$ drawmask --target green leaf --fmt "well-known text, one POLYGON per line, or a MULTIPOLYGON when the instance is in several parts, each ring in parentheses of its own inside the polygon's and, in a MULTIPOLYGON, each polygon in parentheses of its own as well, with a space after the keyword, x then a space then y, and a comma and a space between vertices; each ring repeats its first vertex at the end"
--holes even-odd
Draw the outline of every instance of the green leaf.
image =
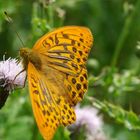
POLYGON ((68 130, 61 126, 57 129, 57 130, 54 136, 53 140, 59 140, 63 138, 63 140, 70 140, 70 136, 69 138, 70 132, 68 130))
POLYGON ((137 114, 136 114, 132 111, 127 111, 122 108, 119 106, 114 105, 106 101, 100 101, 97 99, 89 97, 87 97, 92 103, 93 106, 106 113, 107 113, 107 115, 114 119, 117 122, 124 125, 127 129, 132 130, 140 130, 140 119, 137 114))

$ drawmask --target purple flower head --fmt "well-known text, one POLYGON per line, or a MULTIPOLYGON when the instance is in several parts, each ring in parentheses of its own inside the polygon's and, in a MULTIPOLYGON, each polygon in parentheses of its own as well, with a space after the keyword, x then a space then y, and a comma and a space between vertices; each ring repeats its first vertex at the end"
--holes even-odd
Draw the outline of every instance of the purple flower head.
POLYGON ((23 70, 23 66, 22 65, 20 61, 19 63, 19 61, 15 59, 9 58, 9 59, 1 61, 0 64, 0 108, 2 108, 2 107, 5 103, 8 97, 10 92, 16 88, 21 87, 23 87, 26 79, 26 72, 20 72, 23 70))
POLYGON ((85 132, 86 140, 106 140, 106 137, 103 131, 103 122, 102 117, 98 115, 98 110, 94 108, 89 106, 84 106, 86 107, 80 108, 78 105, 75 110, 76 112, 76 116, 77 118, 75 124, 74 124, 70 126, 70 130, 75 131, 75 130, 84 128, 85 132))

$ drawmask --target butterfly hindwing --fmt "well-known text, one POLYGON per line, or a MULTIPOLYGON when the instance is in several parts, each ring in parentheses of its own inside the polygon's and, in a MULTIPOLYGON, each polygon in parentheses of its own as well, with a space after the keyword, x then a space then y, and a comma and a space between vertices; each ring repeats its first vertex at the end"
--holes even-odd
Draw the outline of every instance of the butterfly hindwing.
MULTIPOLYGON (((49 100, 50 96, 49 95, 46 87, 45 86, 46 90, 42 89, 43 86, 41 82, 43 80, 38 72, 35 68, 30 62, 28 65, 28 80, 29 84, 30 96, 32 104, 32 106, 35 118, 40 131, 44 138, 45 139, 51 140, 54 134, 55 130, 55 129, 51 121, 50 117, 54 116, 52 115, 49 109, 50 105, 52 107, 49 100), (48 97, 48 98, 45 97, 49 96, 48 97)), ((59 116, 57 116, 57 122, 59 122, 59 116)))
POLYGON ((34 67, 32 63, 29 63, 28 66, 28 77, 30 94, 32 105, 33 110, 36 121, 40 131, 43 136, 44 139, 47 140, 51 140, 56 130, 59 125, 67 125, 73 123, 75 120, 75 114, 73 108, 68 104, 66 99, 64 98, 63 94, 59 93, 60 91, 64 92, 65 92, 65 90, 63 91, 61 86, 56 82, 54 82, 58 80, 51 75, 52 72, 50 71, 50 75, 46 78, 46 75, 40 71, 39 71, 34 67), (52 81, 53 78, 53 83, 52 81))

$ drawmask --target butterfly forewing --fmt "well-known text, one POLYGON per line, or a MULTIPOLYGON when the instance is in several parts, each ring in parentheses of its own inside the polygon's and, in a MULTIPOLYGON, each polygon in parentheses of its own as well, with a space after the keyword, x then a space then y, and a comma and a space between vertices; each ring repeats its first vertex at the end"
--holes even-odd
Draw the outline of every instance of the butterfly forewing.
POLYGON ((64 77, 64 84, 67 88, 67 93, 70 97, 74 105, 78 102, 83 98, 83 94, 87 91, 87 73, 85 65, 88 57, 89 52, 91 48, 93 42, 93 38, 91 33, 89 29, 84 27, 74 26, 69 26, 67 27, 63 27, 49 33, 45 35, 40 39, 38 40, 33 49, 38 51, 42 56, 43 58, 44 64, 57 70, 60 71, 65 74, 64 77))
POLYGON ((58 29, 43 36, 42 38, 38 40, 33 49, 36 50, 47 57, 47 64, 52 67, 57 69, 68 74, 71 74, 76 75, 78 71, 79 73, 82 66, 83 67, 84 67, 87 60, 88 55, 93 41, 92 35, 89 29, 84 27, 73 26, 69 26, 67 27, 63 27, 58 29))

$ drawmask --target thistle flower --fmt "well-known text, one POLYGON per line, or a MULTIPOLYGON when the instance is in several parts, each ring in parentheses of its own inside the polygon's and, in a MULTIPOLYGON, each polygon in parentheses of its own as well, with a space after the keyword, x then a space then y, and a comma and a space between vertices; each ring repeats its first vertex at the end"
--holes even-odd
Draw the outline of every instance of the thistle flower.
POLYGON ((78 106, 75 111, 76 111, 76 117, 77 115, 76 123, 71 125, 69 128, 69 129, 73 131, 73 133, 77 132, 78 129, 83 129, 84 127, 84 134, 85 132, 84 136, 86 137, 86 140, 106 140, 106 137, 103 131, 103 124, 102 117, 98 115, 98 110, 92 107, 88 106, 81 108, 78 106))
POLYGON ((18 60, 9 58, 9 59, 1 61, 0 64, 0 107, 1 109, 4 105, 8 97, 10 92, 16 88, 19 87, 23 87, 25 82, 26 76, 26 72, 21 72, 23 69, 22 65, 18 60))

